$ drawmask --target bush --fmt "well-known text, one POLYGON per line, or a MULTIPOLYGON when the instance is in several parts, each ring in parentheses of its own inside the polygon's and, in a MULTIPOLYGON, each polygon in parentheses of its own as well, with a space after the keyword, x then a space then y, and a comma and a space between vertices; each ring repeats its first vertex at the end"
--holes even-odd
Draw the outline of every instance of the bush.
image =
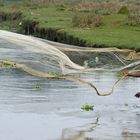
POLYGON ((60 11, 65 11, 66 10, 66 6, 61 4, 62 5, 57 5, 57 10, 60 11))
MULTIPOLYGON (((62 0, 24 0, 24 4, 27 6, 34 7, 32 8, 38 7, 36 8, 41 7, 39 8, 43 7, 47 7, 51 4, 58 6, 59 5, 64 5, 65 4, 65 0, 64 1, 62 0)), ((60 6, 60 8, 59 6, 60 10, 62 10, 66 7, 61 6, 63 7, 60 6)))
POLYGON ((32 8, 40 7, 44 7, 48 5, 48 0, 24 0, 24 4, 27 6, 34 7, 32 8))
POLYGON ((133 15, 129 15, 128 18, 128 25, 130 25, 135 26, 140 25, 140 16, 133 15))
POLYGON ((74 15, 72 19, 72 23, 74 27, 76 27, 80 25, 80 17, 78 15, 74 15))
POLYGON ((133 26, 140 25, 140 11, 139 7, 134 7, 131 11, 129 15, 128 16, 128 24, 133 26))
POLYGON ((87 15, 81 16, 75 15, 72 19, 73 26, 80 27, 98 27, 102 25, 103 24, 102 20, 102 16, 100 15, 87 15))
POLYGON ((116 10, 116 5, 114 3, 110 2, 82 2, 78 4, 79 5, 74 6, 74 10, 76 11, 83 12, 91 12, 96 14, 100 14, 107 15, 114 13, 116 10))
POLYGON ((128 15, 129 13, 129 11, 127 7, 126 6, 122 6, 118 12, 118 14, 124 14, 128 15))
POLYGON ((14 20, 16 20, 21 19, 22 15, 22 13, 18 11, 17 12, 13 12, 9 13, 3 12, 0 11, 0 21, 14 20))
POLYGON ((94 25, 96 27, 98 27, 102 25, 103 25, 103 20, 102 22, 103 17, 99 15, 96 15, 93 20, 94 20, 93 26, 94 25))
POLYGON ((4 6, 4 3, 0 2, 0 7, 4 6))

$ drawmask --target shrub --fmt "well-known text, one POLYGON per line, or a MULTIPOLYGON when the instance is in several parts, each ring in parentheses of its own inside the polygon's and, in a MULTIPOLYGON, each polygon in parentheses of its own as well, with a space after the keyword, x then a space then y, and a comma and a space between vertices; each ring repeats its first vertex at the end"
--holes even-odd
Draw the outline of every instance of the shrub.
POLYGON ((4 6, 4 2, 0 1, 0 7, 4 6))
POLYGON ((102 17, 101 15, 85 15, 81 16, 75 15, 72 19, 73 26, 80 27, 98 27, 102 25, 103 24, 102 17))
POLYGON ((0 21, 14 20, 16 20, 21 19, 22 15, 23 14, 19 11, 15 12, 8 13, 4 12, 0 12, 0 21))
POLYGON ((66 6, 62 4, 61 5, 57 5, 57 10, 60 11, 65 11, 66 10, 66 6))
POLYGON ((128 24, 133 26, 140 25, 140 11, 139 7, 133 7, 135 8, 131 9, 131 11, 129 15, 128 16, 128 24))
MULTIPOLYGON (((35 7, 33 8, 38 7, 36 8, 41 7, 46 7, 50 5, 50 4, 57 5, 61 5, 65 4, 65 0, 24 0, 24 3, 26 6, 35 7)), ((60 10, 63 10, 64 8, 65 7, 60 7, 60 10)))
POLYGON ((80 25, 80 17, 78 15, 74 15, 72 19, 72 22, 73 26, 77 27, 78 26, 80 25))
POLYGON ((129 15, 128 18, 128 25, 137 26, 135 25, 140 25, 140 16, 133 15, 129 15))
POLYGON ((103 16, 97 15, 96 15, 93 20, 94 20, 93 26, 94 25, 96 27, 98 27, 102 25, 103 24, 102 17, 103 16))
POLYGON ((96 14, 100 14, 107 15, 115 12, 116 10, 116 4, 115 4, 111 2, 82 2, 80 3, 74 7, 75 12, 76 11, 85 12, 92 12, 96 14))
POLYGON ((34 8, 37 7, 44 7, 48 5, 48 0, 24 0, 25 5, 27 6, 34 7, 34 8))
POLYGON ((118 12, 118 14, 124 14, 128 15, 129 13, 129 11, 127 7, 126 6, 122 6, 118 12))
POLYGON ((97 3, 95 3, 91 2, 93 3, 86 2, 84 3, 80 3, 74 7, 76 11, 84 12, 88 12, 95 11, 99 8, 99 4, 97 3))

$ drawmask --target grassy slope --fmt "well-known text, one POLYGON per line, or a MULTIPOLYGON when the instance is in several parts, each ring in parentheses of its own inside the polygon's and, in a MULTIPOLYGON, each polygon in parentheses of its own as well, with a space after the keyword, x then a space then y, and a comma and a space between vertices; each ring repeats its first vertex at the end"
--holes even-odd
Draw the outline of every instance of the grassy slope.
MULTIPOLYGON (((12 7, 12 8, 8 6, 9 7, 4 6, 6 7, 1 7, 0 9, 5 11, 18 10, 22 11, 24 14, 24 18, 26 19, 30 19, 35 20, 40 22, 39 26, 42 27, 49 28, 47 27, 58 28, 61 30, 59 31, 64 31, 70 34, 85 40, 91 45, 96 44, 109 46, 113 46, 131 48, 140 48, 140 26, 138 27, 130 26, 126 25, 127 16, 125 15, 119 15, 117 14, 104 16, 103 21, 104 25, 100 27, 88 28, 83 28, 73 27, 72 24, 72 18, 75 14, 74 12, 67 9, 65 11, 61 11, 59 10, 55 7, 32 9, 28 7, 19 6, 12 7)), ((86 14, 84 13, 79 13, 82 14, 86 14)))

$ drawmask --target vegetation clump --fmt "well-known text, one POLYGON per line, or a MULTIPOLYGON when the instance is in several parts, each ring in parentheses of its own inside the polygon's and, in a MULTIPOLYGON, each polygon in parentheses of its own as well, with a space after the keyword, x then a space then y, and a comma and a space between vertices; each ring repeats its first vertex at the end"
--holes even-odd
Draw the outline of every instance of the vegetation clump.
POLYGON ((140 26, 140 10, 139 6, 137 7, 135 7, 131 9, 131 12, 128 16, 128 25, 135 26, 140 26))
POLYGON ((22 15, 23 14, 19 11, 13 12, 8 12, 0 11, 0 21, 9 21, 7 20, 11 21, 21 19, 22 15))
POLYGON ((78 27, 98 27, 102 25, 103 23, 103 19, 102 21, 103 17, 100 15, 86 15, 82 16, 84 15, 81 16, 75 15, 72 19, 73 26, 78 27))
POLYGON ((111 2, 99 2, 95 1, 89 2, 91 1, 87 2, 89 1, 85 2, 82 2, 76 5, 74 8, 75 11, 83 12, 87 12, 89 13, 91 12, 95 14, 99 14, 108 15, 114 12, 115 10, 114 11, 115 7, 115 4, 111 2))
POLYGON ((10 64, 3 61, 0 61, 0 67, 9 68, 7 69, 14 68, 14 66, 10 64))
POLYGON ((36 89, 39 90, 40 90, 40 85, 37 83, 35 86, 36 89))
POLYGON ((94 109, 94 105, 90 105, 86 104, 87 105, 83 105, 81 108, 82 110, 89 111, 93 111, 94 109))
POLYGON ((128 10, 127 6, 122 6, 118 12, 118 14, 124 14, 128 15, 129 14, 129 10, 128 10))

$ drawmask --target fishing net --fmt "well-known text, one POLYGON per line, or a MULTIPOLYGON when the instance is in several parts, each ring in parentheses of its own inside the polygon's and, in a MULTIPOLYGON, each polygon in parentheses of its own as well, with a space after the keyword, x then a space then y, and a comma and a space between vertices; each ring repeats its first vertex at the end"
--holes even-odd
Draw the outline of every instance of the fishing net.
POLYGON ((135 72, 139 73, 140 69, 140 54, 132 50, 127 49, 109 48, 90 48, 67 45, 56 43, 44 40, 30 36, 27 36, 19 34, 6 31, 0 30, 0 63, 1 67, 6 67, 15 68, 26 72, 31 75, 43 78, 60 78, 86 84, 95 89, 96 93, 103 96, 109 95, 113 93, 114 88, 119 82, 121 80, 128 75, 126 73, 119 77, 117 81, 112 85, 111 91, 104 93, 100 93, 94 84, 90 80, 81 78, 78 74, 90 74, 98 71, 117 72, 126 70, 130 72, 128 73, 135 74, 135 72))

